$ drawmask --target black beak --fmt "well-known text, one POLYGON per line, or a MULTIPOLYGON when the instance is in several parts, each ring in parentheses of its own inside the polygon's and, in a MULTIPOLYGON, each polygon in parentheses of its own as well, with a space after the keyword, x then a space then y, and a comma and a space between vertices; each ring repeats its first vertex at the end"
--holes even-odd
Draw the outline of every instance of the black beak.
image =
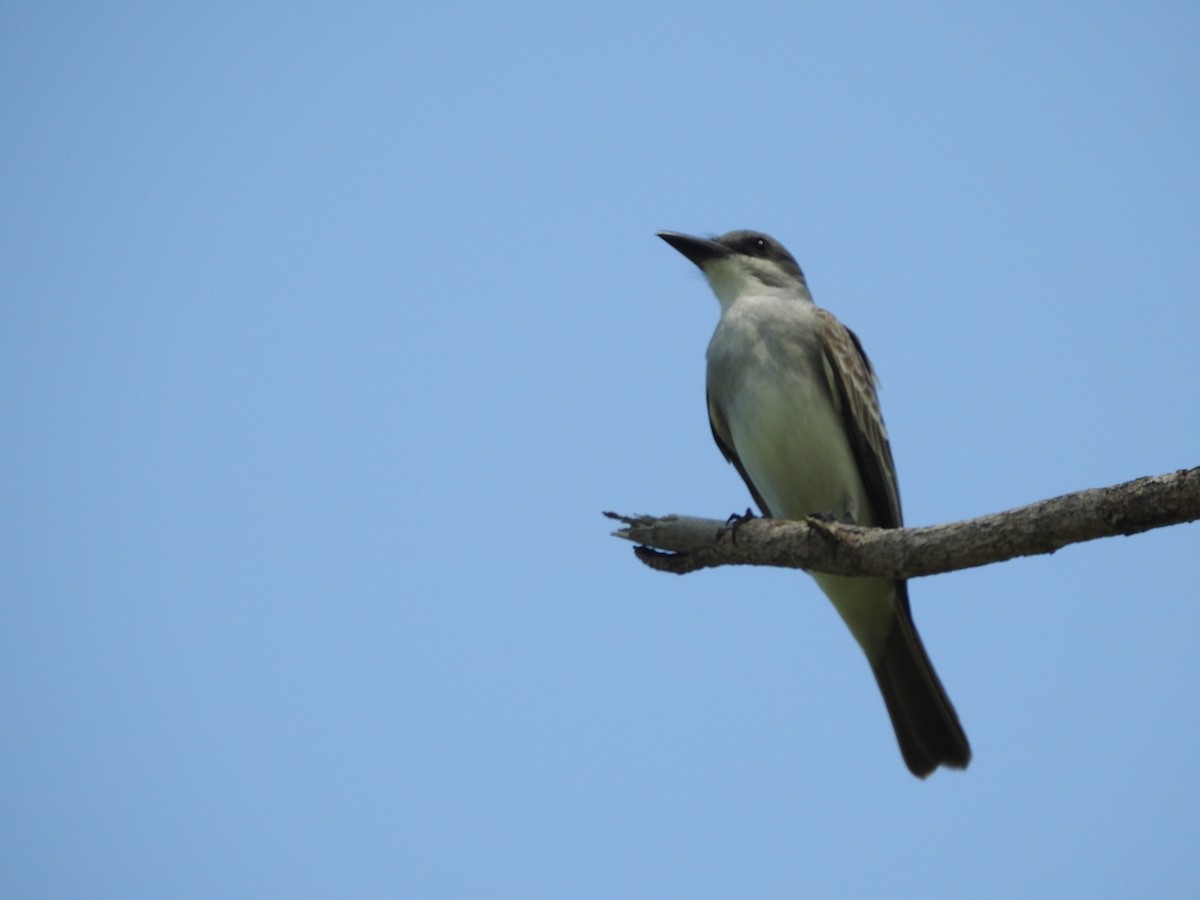
POLYGON ((710 239, 669 231, 658 231, 657 235, 696 265, 703 269, 705 263, 728 255, 730 251, 723 245, 710 239))

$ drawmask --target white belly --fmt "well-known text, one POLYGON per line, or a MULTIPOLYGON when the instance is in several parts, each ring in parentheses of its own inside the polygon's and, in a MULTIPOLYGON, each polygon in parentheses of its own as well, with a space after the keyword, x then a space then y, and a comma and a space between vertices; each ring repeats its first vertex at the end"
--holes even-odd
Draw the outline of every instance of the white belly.
POLYGON ((749 372, 724 408, 735 450, 742 465, 775 518, 801 519, 814 514, 862 524, 864 517, 870 518, 864 487, 839 415, 815 379, 774 371, 767 377, 749 372))

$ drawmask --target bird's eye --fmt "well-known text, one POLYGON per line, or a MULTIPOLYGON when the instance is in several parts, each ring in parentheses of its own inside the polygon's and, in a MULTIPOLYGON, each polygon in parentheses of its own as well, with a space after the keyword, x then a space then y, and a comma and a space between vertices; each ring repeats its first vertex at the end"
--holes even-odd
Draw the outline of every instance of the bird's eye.
POLYGON ((765 239, 761 238, 755 239, 755 246, 756 250, 762 252, 766 250, 767 246, 765 239))

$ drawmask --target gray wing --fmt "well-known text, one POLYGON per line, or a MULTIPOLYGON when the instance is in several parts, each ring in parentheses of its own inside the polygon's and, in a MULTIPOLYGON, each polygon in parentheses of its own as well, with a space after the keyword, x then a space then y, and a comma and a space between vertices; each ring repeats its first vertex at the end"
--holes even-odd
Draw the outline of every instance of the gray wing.
MULTIPOLYGON (((868 654, 906 764, 915 775, 924 778, 940 765, 965 769, 971 758, 970 744, 916 630, 904 581, 895 581, 895 598, 898 614, 879 655, 868 654)), ((899 527, 902 523, 894 465, 875 390, 874 373, 857 337, 829 314, 821 311, 822 345, 845 425, 879 527, 899 527)))
POLYGON ((874 524, 881 527, 901 527, 902 519, 898 489, 893 459, 875 388, 877 377, 856 335, 824 309, 818 309, 821 344, 835 402, 842 415, 845 431, 853 450, 875 519, 874 524))
POLYGON ((706 397, 711 430, 715 441, 726 460, 733 464, 749 490, 754 500, 759 507, 761 515, 768 518, 773 518, 772 513, 762 498, 743 466, 733 447, 733 442, 727 425, 717 406, 713 402, 711 392, 706 392, 706 397))

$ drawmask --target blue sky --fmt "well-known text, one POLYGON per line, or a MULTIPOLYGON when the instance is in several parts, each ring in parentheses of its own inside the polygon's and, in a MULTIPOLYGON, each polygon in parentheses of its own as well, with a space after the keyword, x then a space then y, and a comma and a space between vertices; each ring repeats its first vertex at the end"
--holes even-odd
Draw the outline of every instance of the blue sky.
POLYGON ((813 582, 800 573, 740 568, 673 577, 640 566, 600 510, 725 516, 750 500, 708 435, 702 355, 719 310, 698 272, 653 233, 760 228, 783 240, 803 265, 816 299, 858 332, 877 367, 909 523, 944 522, 1199 463, 1200 7, 1186 3, 527 4, 6 4, 1 12, 0 485, 0 773, 0 894, 16 897, 399 897, 1194 896, 1199 884, 1198 527, 1189 525, 912 583, 914 615, 975 747, 972 768, 917 781, 905 771, 867 666, 813 582))

